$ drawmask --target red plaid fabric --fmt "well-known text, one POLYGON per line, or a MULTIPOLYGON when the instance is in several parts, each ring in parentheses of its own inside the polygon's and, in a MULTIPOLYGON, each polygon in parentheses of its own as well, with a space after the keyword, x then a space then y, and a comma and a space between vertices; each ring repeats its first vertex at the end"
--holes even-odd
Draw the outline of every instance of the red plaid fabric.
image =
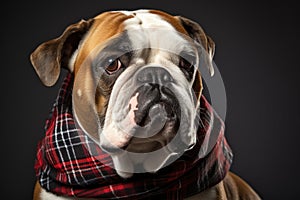
POLYGON ((199 128, 197 135, 197 143, 192 149, 186 152, 178 159, 173 163, 154 174, 152 173, 135 174, 132 178, 124 179, 117 175, 116 171, 106 164, 111 162, 110 156, 101 150, 101 148, 75 126, 72 111, 72 92, 73 78, 71 74, 68 74, 64 81, 45 127, 46 137, 39 142, 36 162, 35 165, 36 174, 40 184, 46 190, 59 195, 65 196, 106 199, 120 199, 124 200, 131 199, 181 199, 191 196, 217 184, 224 178, 232 162, 232 152, 224 137, 224 124, 214 111, 205 98, 201 96, 201 107, 200 112, 201 128, 199 128), (210 152, 204 157, 199 157, 200 146, 209 138, 213 139, 213 135, 217 141, 210 152))

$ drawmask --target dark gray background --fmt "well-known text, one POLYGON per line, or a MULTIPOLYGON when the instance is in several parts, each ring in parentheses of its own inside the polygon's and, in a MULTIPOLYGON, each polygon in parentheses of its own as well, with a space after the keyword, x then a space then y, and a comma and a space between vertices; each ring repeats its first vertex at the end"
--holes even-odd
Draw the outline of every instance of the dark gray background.
POLYGON ((1 199, 31 199, 35 177, 33 168, 37 143, 43 136, 43 125, 57 93, 59 84, 52 88, 46 88, 39 81, 29 61, 29 55, 38 44, 61 34, 65 27, 82 19, 87 19, 105 10, 123 9, 154 8, 164 10, 171 13, 185 16, 199 22, 216 43, 215 61, 223 77, 228 97, 228 109, 226 123, 227 127, 226 134, 235 154, 232 170, 246 180, 265 199, 296 199, 299 191, 299 150, 300 132, 297 126, 300 122, 299 59, 299 8, 293 3, 286 1, 268 4, 260 2, 242 3, 227 3, 219 1, 193 1, 189 0, 155 1, 116 1, 63 1, 54 0, 50 1, 25 1, 24 5, 13 2, 1 6, 1 79, 1 156, 1 199))

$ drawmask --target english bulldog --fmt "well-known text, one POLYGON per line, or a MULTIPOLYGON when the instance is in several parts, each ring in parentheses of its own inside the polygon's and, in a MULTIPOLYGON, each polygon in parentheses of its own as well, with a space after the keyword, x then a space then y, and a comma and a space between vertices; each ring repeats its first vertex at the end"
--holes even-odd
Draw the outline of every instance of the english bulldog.
MULTIPOLYGON (((135 172, 154 174, 162 170, 173 162, 186 152, 194 148, 196 141, 197 118, 203 86, 200 72, 197 66, 201 62, 205 64, 210 74, 215 74, 212 62, 215 46, 213 41, 195 21, 179 16, 173 16, 164 12, 155 10, 138 10, 136 11, 115 11, 105 12, 89 20, 83 20, 66 28, 61 36, 40 45, 31 55, 31 62, 36 72, 44 85, 51 86, 55 84, 59 77, 61 68, 67 69, 74 78, 72 89, 72 105, 76 124, 95 143, 112 158, 112 165, 118 176, 126 181, 135 176, 135 172)), ((260 199, 253 189, 245 182, 235 174, 228 172, 221 180, 199 193, 184 197, 186 199, 231 199, 260 199)), ((33 200, 49 200, 94 199, 82 197, 59 195, 43 187, 37 181, 34 192, 33 200)))

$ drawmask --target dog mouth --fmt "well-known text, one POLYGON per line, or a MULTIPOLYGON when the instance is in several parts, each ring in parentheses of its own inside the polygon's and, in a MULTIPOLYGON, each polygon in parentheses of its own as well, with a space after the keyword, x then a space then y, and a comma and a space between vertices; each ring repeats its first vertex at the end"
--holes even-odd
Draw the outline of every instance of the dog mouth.
POLYGON ((109 153, 116 153, 121 150, 137 153, 147 153, 155 151, 167 145, 175 136, 180 124, 180 105, 175 95, 171 90, 163 86, 159 86, 158 84, 147 83, 137 88, 129 99, 128 104, 127 115, 123 120, 116 124, 116 125, 120 131, 118 138, 112 138, 107 141, 102 143, 101 147, 109 153))
POLYGON ((136 104, 130 102, 129 107, 129 112, 132 108, 132 106, 135 106, 134 113, 134 122, 139 126, 143 127, 147 125, 151 120, 151 112, 155 115, 160 113, 163 109, 164 110, 167 118, 174 121, 176 117, 179 116, 177 112, 179 104, 175 96, 170 89, 163 87, 165 86, 160 86, 156 84, 147 84, 138 88, 135 94, 139 94, 136 99, 138 103, 136 104))
POLYGON ((170 102, 160 101, 156 103, 150 105, 148 109, 145 109, 142 114, 138 109, 136 112, 136 116, 140 116, 138 117, 136 122, 142 129, 142 131, 137 131, 133 137, 130 140, 127 145, 123 147, 123 149, 130 152, 141 153, 146 153, 157 150, 167 145, 174 137, 179 127, 179 116, 176 111, 175 106, 174 108, 170 102), (157 117, 162 111, 166 112, 164 118, 157 117))
POLYGON ((172 139, 175 135, 179 127, 180 107, 177 99, 171 90, 163 86, 159 86, 158 84, 146 84, 139 87, 134 93, 129 104, 129 111, 132 122, 136 124, 138 127, 130 140, 127 145, 123 147, 126 151, 133 152, 145 153, 157 150, 168 144, 172 139))

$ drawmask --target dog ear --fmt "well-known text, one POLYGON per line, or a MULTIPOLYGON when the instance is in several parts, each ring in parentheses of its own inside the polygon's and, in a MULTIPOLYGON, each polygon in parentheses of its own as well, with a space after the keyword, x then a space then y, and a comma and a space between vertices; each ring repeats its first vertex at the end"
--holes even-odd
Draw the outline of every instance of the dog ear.
POLYGON ((84 34, 88 31, 92 24, 93 19, 87 20, 89 21, 82 20, 79 22, 68 26, 61 36, 41 44, 36 49, 31 55, 30 58, 32 64, 35 70, 43 84, 47 86, 51 86, 55 84, 58 79, 60 72, 61 67, 67 69, 71 71, 73 70, 68 67, 69 61, 71 57, 74 52, 78 47, 79 42, 80 42, 84 34))
POLYGON ((204 56, 207 58, 206 63, 208 66, 211 77, 214 73, 213 63, 212 62, 215 50, 215 44, 213 40, 207 35, 206 35, 204 31, 199 24, 191 20, 184 17, 178 16, 177 16, 185 30, 186 30, 190 37, 203 46, 207 53, 207 56, 204 56))

